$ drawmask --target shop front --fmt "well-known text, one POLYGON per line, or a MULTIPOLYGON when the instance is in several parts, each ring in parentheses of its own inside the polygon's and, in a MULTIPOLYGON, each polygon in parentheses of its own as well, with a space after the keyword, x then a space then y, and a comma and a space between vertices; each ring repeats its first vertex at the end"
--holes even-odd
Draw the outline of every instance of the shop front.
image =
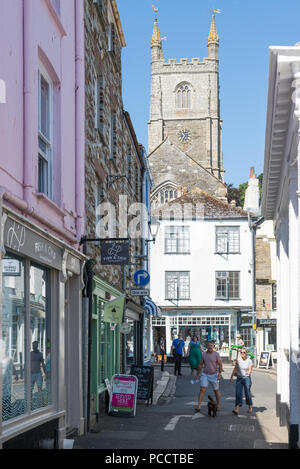
POLYGON ((256 341, 256 335, 254 325, 256 321, 255 317, 255 313, 251 312, 238 312, 238 330, 245 345, 245 346, 250 352, 255 353, 256 341))
POLYGON ((194 311, 162 312, 162 317, 153 317, 152 321, 153 343, 153 350, 155 354, 157 349, 158 351, 161 340, 165 340, 167 355, 171 356, 171 351, 172 341, 181 333, 185 343, 186 349, 195 334, 199 339, 203 348, 206 348, 208 340, 213 340, 215 343, 215 349, 224 357, 228 357, 231 343, 235 343, 236 329, 236 311, 227 311, 223 312, 215 311, 210 313, 207 311, 194 311))
POLYGON ((120 372, 120 350, 121 344, 120 323, 106 322, 104 316, 104 305, 108 302, 118 297, 123 293, 96 275, 93 278, 93 300, 92 323, 91 375, 90 377, 91 381, 91 417, 92 415, 91 425, 95 424, 98 420, 99 416, 103 416, 107 407, 107 400, 105 379, 110 381, 113 375, 120 372))
POLYGON ((143 343, 144 335, 144 310, 143 306, 137 304, 136 302, 129 298, 127 298, 126 302, 125 319, 129 330, 127 334, 123 334, 124 351, 123 356, 123 368, 127 374, 130 373, 130 369, 132 364, 143 364, 143 355, 144 347, 143 343))
POLYGON ((256 320, 257 345, 257 355, 259 356, 262 351, 267 351, 272 352, 272 358, 276 360, 277 358, 277 322, 276 318, 261 318, 256 320))
POLYGON ((0 400, 1 405, 0 446, 9 447, 20 446, 20 435, 26 443, 26 434, 30 430, 30 439, 27 434, 27 444, 31 447, 42 447, 44 440, 52 441, 53 445, 60 446, 70 427, 75 428, 79 434, 83 433, 84 426, 82 410, 80 347, 79 343, 73 339, 74 332, 81 334, 81 275, 84 256, 8 209, 2 212, 1 248, 2 252, 0 274, 1 278, 0 317, 0 343, 1 347, 0 400), (65 353, 69 346, 73 350, 71 364, 65 353), (74 389, 70 390, 71 382, 74 389))

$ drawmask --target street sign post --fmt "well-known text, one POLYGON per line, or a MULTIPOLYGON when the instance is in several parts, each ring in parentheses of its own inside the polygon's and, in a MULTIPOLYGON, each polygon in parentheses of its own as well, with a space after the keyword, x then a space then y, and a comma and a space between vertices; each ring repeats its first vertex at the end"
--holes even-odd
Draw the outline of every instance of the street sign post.
POLYGON ((135 289, 131 288, 130 291, 131 296, 149 296, 150 294, 150 289, 143 289, 139 288, 135 289))

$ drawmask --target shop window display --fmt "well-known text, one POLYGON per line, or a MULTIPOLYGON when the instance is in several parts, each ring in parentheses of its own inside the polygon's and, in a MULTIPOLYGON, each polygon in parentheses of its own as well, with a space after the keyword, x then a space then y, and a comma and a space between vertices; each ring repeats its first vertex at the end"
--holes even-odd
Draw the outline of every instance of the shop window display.
POLYGON ((128 368, 132 367, 130 366, 135 363, 135 357, 134 342, 135 344, 134 337, 134 321, 130 320, 127 322, 131 324, 131 328, 130 332, 126 336, 126 362, 127 368, 128 368))
POLYGON ((3 306, 2 333, 0 347, 2 366, 2 421, 5 422, 34 410, 51 404, 51 371, 50 352, 51 346, 50 323, 50 314, 48 296, 49 286, 48 271, 40 266, 33 265, 21 258, 7 254, 3 260, 2 291, 3 295, 2 302, 3 306), (26 308, 26 299, 29 294, 28 308, 26 308), (29 336, 30 343, 26 343, 29 336), (25 291, 28 284, 28 293, 25 291))
POLYGON ((51 354, 51 328, 48 300, 49 283, 47 270, 37 266, 31 265, 30 270, 30 322, 31 342, 32 350, 30 354, 31 370, 31 410, 36 409, 51 404, 51 354))
POLYGON ((2 378, 2 420, 5 421, 23 414, 26 412, 26 375, 27 367, 25 351, 26 344, 25 327, 25 269, 24 262, 20 259, 7 256, 3 259, 2 293, 3 297, 2 337, 1 344, 2 378))

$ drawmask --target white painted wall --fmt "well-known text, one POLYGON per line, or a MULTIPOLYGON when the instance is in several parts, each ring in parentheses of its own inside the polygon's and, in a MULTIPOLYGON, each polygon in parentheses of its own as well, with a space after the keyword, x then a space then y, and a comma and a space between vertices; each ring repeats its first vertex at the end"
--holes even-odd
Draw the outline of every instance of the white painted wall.
POLYGON ((178 302, 178 306, 190 307, 195 306, 218 307, 239 307, 252 305, 252 277, 251 264, 252 260, 251 235, 248 225, 248 220, 244 219, 232 220, 224 219, 222 220, 208 220, 188 221, 183 224, 190 227, 190 248, 191 254, 164 254, 164 234, 166 226, 179 225, 177 221, 162 221, 155 244, 151 246, 151 264, 150 268, 151 276, 151 297, 158 305, 163 307, 172 306, 171 302, 165 300, 165 271, 190 271, 190 300, 182 300, 178 302), (240 271, 240 300, 216 300, 215 271, 240 271), (215 231, 215 226, 240 226, 240 254, 219 255, 215 253, 216 236, 215 231))

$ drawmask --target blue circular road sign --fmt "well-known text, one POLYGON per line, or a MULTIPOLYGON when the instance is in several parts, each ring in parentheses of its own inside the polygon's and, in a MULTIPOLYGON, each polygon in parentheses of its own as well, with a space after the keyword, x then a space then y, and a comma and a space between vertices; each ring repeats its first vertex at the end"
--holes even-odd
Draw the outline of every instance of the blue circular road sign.
POLYGON ((139 270, 134 273, 134 278, 133 276, 134 281, 137 286, 144 286, 148 284, 150 280, 150 276, 148 272, 145 270, 139 270))

